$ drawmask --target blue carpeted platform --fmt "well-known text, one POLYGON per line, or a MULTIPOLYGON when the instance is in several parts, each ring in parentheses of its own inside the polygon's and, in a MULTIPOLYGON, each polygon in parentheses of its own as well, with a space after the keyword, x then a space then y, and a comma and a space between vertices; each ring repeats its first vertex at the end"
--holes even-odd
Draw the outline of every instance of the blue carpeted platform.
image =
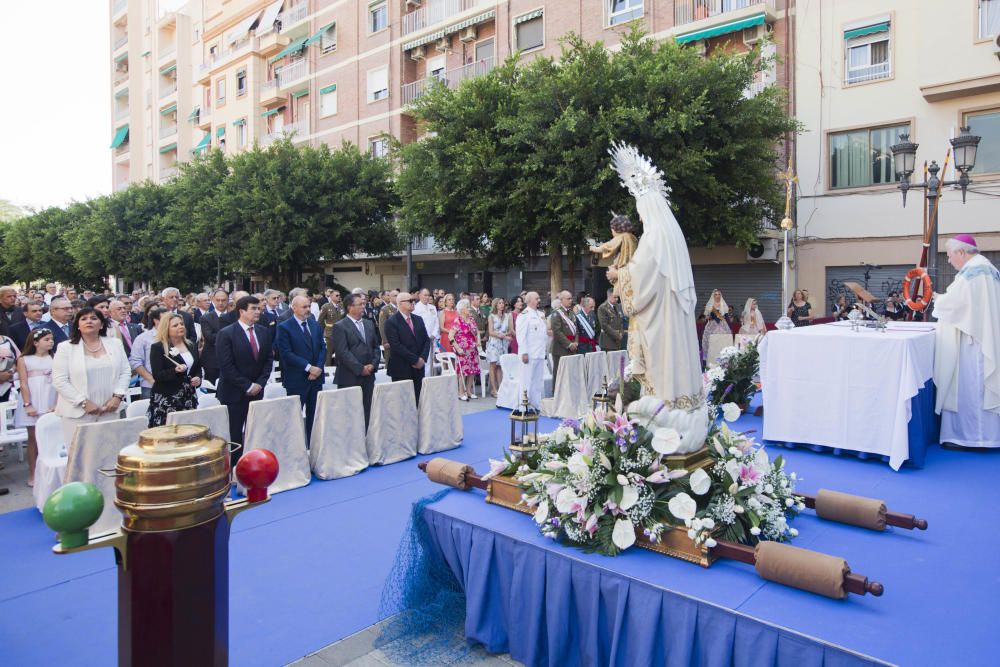
MULTIPOLYGON (((739 612, 889 661, 907 665, 989 665, 1000 655, 1000 633, 994 632, 1000 608, 1000 578, 992 556, 1000 551, 1000 535, 991 528, 999 498, 1000 454, 952 452, 932 447, 923 470, 891 471, 886 464, 800 450, 779 450, 804 480, 799 489, 810 493, 822 486, 884 498, 892 507, 929 518, 928 532, 894 531, 882 534, 821 522, 809 513, 795 522, 802 534, 796 544, 845 556, 854 569, 882 581, 888 590, 882 599, 854 598, 842 604, 777 586, 763 586, 750 567, 732 564, 705 570, 677 562, 678 590, 739 612)), ((421 457, 342 480, 322 482, 275 496, 272 503, 241 515, 235 522, 231 546, 231 664, 242 667, 283 665, 376 622, 379 596, 413 501, 439 489, 415 468, 421 457)), ((110 550, 57 557, 49 551, 54 538, 33 508, 0 516, 0 663, 6 666, 70 664, 80 666, 114 664, 116 647, 116 579, 110 550)), ((497 456, 507 431, 507 411, 495 410, 464 417, 466 444, 444 455, 486 470, 488 456, 497 456)), ((738 427, 759 429, 760 419, 745 416, 738 427)))

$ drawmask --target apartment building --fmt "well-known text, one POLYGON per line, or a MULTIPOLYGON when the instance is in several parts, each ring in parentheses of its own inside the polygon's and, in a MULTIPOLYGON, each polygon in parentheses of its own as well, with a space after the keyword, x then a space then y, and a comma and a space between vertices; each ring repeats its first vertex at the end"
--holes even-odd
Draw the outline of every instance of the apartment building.
MULTIPOLYGON (((943 291, 954 275, 943 256, 944 240, 959 232, 975 234, 981 248, 995 261, 1000 258, 1000 229, 997 205, 1000 188, 1000 49, 995 42, 1000 28, 1000 0, 954 0, 944 3, 903 0, 842 0, 813 3, 795 16, 795 116, 806 126, 796 145, 800 193, 797 210, 796 284, 809 289, 816 309, 827 313, 846 279, 866 283, 879 298, 901 287, 906 271, 915 266, 921 251, 923 192, 910 189, 905 210, 893 166, 891 148, 905 131, 919 146, 913 183, 922 181, 924 160, 943 166, 950 140, 966 125, 982 137, 966 203, 957 189, 946 188, 940 203, 939 279, 935 289, 943 291)), ((953 161, 946 178, 957 179, 953 161)))
MULTIPOLYGON (((346 140, 378 156, 388 153, 388 135, 407 143, 417 139, 418 129, 408 107, 435 81, 455 87, 467 78, 482 75, 519 50, 523 59, 560 54, 560 37, 571 31, 614 48, 636 21, 653 39, 676 39, 708 53, 715 49, 744 50, 767 34, 782 63, 762 75, 746 93, 752 96, 768 85, 791 87, 794 74, 789 38, 793 0, 369 0, 194 0, 154 21, 153 39, 129 41, 128 55, 152 49, 151 64, 129 87, 142 86, 160 103, 143 116, 130 109, 125 141, 119 141, 120 122, 114 127, 115 158, 127 166, 116 174, 115 187, 135 179, 169 177, 168 160, 183 161, 210 145, 230 153, 288 135, 294 143, 327 144, 336 148, 346 140), (147 130, 160 120, 154 133, 177 131, 174 139, 135 148, 136 127, 147 130), (166 26, 171 26, 186 53, 169 62, 160 37, 166 26), (179 98, 159 97, 169 76, 175 77, 179 98), (137 164, 153 165, 152 173, 137 164)), ((507 295, 524 288, 548 290, 548 259, 542 257, 515 271, 495 270, 436 250, 432 239, 414 240, 412 282, 458 290, 480 290, 507 295)), ((770 233, 765 233, 765 253, 755 258, 736 248, 694 249, 696 279, 706 293, 719 286, 738 301, 752 294, 776 311, 780 295, 777 251, 770 233)), ((402 287, 406 281, 406 256, 333 262, 326 278, 353 287, 402 287)), ((145 24, 154 13, 154 0, 112 0, 112 23, 126 34, 128 23, 145 24)), ((578 289, 600 290, 604 270, 591 267, 586 257, 571 263, 577 268, 567 283, 578 289)))

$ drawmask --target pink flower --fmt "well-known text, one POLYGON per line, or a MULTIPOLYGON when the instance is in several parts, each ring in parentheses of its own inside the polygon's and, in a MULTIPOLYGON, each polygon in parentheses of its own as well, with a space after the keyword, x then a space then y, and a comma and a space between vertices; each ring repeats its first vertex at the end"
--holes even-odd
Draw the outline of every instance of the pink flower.
POLYGON ((739 473, 740 481, 745 484, 749 485, 757 483, 761 477, 761 473, 751 467, 741 463, 739 473))
POLYGON ((587 520, 585 526, 586 531, 592 536, 597 532, 598 526, 598 517, 597 513, 593 513, 587 520))
POLYGON ((589 457, 593 456, 593 447, 591 441, 588 439, 582 439, 574 444, 574 446, 578 452, 584 455, 589 457))
POLYGON ((612 430, 617 434, 630 429, 631 425, 630 421, 625 417, 621 415, 617 415, 614 424, 612 424, 612 430))

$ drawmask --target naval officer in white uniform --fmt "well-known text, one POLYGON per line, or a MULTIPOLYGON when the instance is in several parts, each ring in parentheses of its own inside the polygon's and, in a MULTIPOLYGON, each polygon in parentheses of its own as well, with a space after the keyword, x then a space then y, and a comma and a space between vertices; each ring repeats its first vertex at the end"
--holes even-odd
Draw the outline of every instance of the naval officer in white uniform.
POLYGON ((540 409, 544 379, 544 369, 548 339, 548 333, 545 318, 537 309, 540 298, 537 292, 528 292, 525 298, 526 307, 516 320, 516 338, 521 359, 518 395, 519 406, 525 391, 527 391, 530 409, 536 411, 540 409))

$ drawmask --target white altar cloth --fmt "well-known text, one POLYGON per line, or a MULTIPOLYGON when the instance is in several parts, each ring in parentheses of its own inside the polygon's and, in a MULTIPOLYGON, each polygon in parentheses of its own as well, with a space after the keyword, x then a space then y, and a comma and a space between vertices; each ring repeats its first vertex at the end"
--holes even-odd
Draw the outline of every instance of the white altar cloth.
POLYGON ((933 370, 935 333, 933 323, 891 323, 885 333, 867 329, 855 333, 847 323, 803 327, 787 331, 774 330, 763 337, 760 347, 764 411, 763 435, 766 440, 823 445, 888 456, 893 469, 898 470, 909 455, 908 425, 911 415, 911 400, 931 378, 933 370))

